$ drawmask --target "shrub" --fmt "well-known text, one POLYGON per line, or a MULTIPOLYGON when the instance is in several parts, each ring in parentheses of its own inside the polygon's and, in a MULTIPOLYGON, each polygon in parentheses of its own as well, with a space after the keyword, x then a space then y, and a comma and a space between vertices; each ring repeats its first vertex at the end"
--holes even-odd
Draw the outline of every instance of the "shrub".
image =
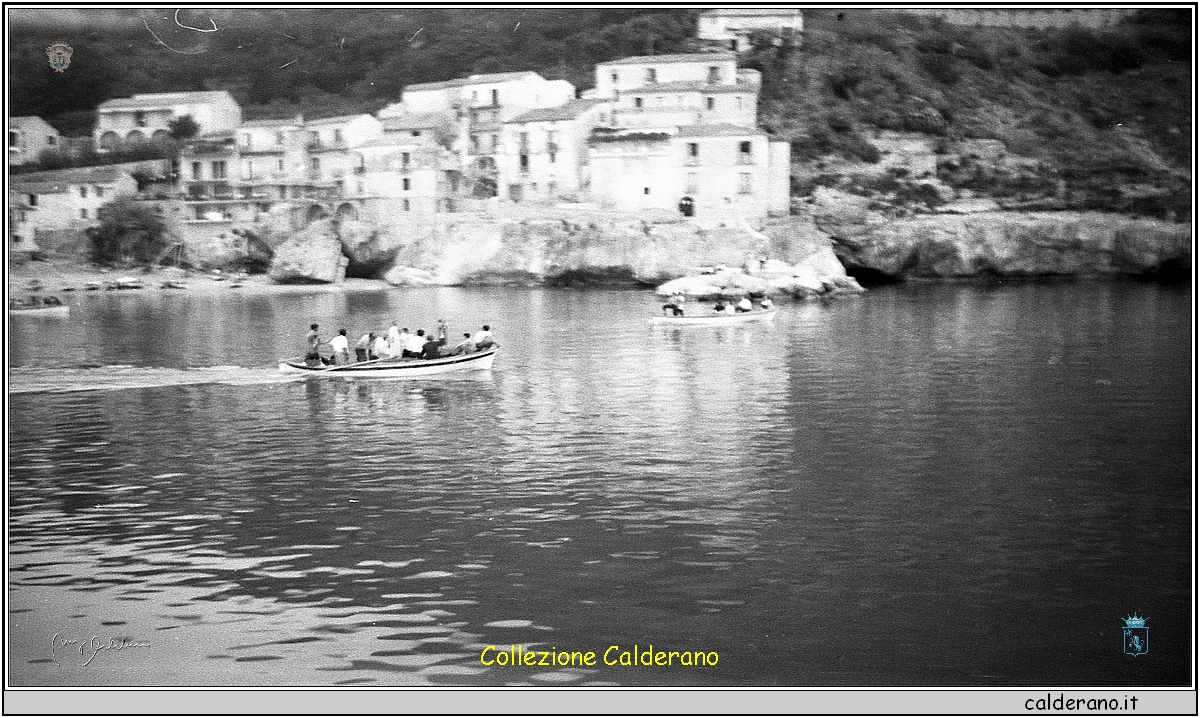
POLYGON ((165 227, 159 215, 147 206, 132 200, 120 199, 104 205, 98 209, 99 226, 88 228, 87 233, 91 246, 92 260, 100 264, 137 265, 149 265, 167 246, 165 227))

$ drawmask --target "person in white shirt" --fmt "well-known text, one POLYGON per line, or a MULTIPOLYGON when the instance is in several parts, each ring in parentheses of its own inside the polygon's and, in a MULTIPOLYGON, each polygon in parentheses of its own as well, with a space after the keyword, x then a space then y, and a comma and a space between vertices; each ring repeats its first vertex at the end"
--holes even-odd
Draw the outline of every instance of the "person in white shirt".
POLYGON ((752 311, 753 306, 748 296, 743 296, 736 306, 736 312, 743 313, 752 311))
POLYGON ((400 336, 400 331, 396 322, 393 322, 389 328, 387 334, 387 341, 390 347, 394 346, 399 342, 400 336))
POLYGON ((384 358, 388 355, 389 347, 388 343, 385 337, 381 334, 375 338, 370 347, 370 359, 377 359, 384 358))
POLYGON ((403 357, 407 357, 418 358, 422 351, 425 342, 424 329, 419 329, 415 335, 410 335, 406 341, 402 354, 403 357))
POLYGON ((472 338, 477 350, 483 350, 495 344, 489 325, 483 325, 482 329, 476 333, 472 338))
POLYGON ((349 363, 349 345, 347 335, 347 331, 344 327, 330 342, 330 346, 333 353, 333 363, 340 365, 344 365, 349 363))

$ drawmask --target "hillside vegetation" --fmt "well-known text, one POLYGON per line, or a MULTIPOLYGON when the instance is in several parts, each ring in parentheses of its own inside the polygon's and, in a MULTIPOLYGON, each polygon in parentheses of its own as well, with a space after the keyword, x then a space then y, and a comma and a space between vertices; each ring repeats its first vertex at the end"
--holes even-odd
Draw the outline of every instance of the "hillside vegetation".
MULTIPOLYGON (((1189 11, 1147 10, 1111 31, 970 28, 893 12, 809 10, 801 46, 777 46, 764 37, 741 64, 763 71, 760 120, 769 131, 792 141, 794 161, 813 165, 828 156, 877 161, 877 150, 866 140, 879 130, 908 130, 936 136, 947 150, 963 137, 1003 140, 1008 153, 1033 160, 1020 174, 947 158, 938 171, 944 186, 996 195, 1045 196, 1067 206, 1163 215, 1190 212, 1192 139, 1191 22, 1189 11)), ((89 134, 100 101, 141 92, 228 89, 242 105, 247 118, 374 111, 399 98, 404 85, 488 72, 530 70, 586 88, 594 82, 594 63, 625 56, 695 50, 696 9, 398 9, 370 8, 311 11, 297 9, 119 10, 58 16, 58 25, 46 26, 29 20, 11 25, 9 48, 11 115, 40 114, 67 135, 89 134), (67 41, 75 50, 68 72, 55 73, 43 53, 49 36, 67 41)))
POLYGON ((763 37, 745 63, 764 72, 759 119, 768 129, 793 141, 794 159, 813 163, 829 155, 875 162, 878 153, 866 139, 878 130, 914 131, 938 137, 944 149, 960 139, 985 138, 1003 140, 1009 154, 1034 159, 1018 175, 956 160, 940 164, 939 177, 948 185, 989 194, 1066 195, 1068 207, 1159 214, 1189 212, 1191 191, 1191 35, 1189 13, 1143 11, 1132 21, 1105 32, 1078 28, 1046 31, 952 26, 938 20, 885 12, 852 12, 808 11, 802 47, 774 47, 763 37))

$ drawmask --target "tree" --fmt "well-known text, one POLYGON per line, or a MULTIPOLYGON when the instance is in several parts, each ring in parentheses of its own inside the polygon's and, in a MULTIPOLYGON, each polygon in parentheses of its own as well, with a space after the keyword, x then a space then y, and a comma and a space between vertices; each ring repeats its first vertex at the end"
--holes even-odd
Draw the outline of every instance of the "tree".
POLYGON ((99 226, 88 228, 87 232, 91 245, 92 260, 100 264, 149 265, 167 245, 166 227, 158 214, 145 203, 127 199, 119 199, 104 205, 98 211, 99 226))
POLYGON ((168 124, 172 138, 176 140, 185 140, 194 137, 198 134, 200 127, 196 121, 189 115, 185 114, 169 122, 168 124))

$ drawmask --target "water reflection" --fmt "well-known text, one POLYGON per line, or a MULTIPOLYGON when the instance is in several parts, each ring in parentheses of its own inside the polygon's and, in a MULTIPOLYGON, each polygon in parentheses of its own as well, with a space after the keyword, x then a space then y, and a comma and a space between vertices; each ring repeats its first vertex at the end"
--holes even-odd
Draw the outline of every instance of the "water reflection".
MULTIPOLYGON (((230 298, 176 306, 192 345, 161 348, 124 388, 92 392, 86 369, 53 392, 10 395, 10 669, 17 684, 158 681, 182 684, 390 685, 395 683, 556 685, 1078 684, 1170 683, 1186 679, 1187 657, 1164 652, 1158 663, 1097 665, 1110 637, 1096 629, 1135 607, 1183 629, 1190 626, 1187 574, 1190 521, 1187 298, 1154 287, 1032 285, 1004 291, 939 288, 878 292, 862 301, 785 307, 774 326, 660 330, 644 326, 645 294, 443 290, 271 299, 248 314, 230 298), (182 382, 183 369, 210 344, 241 370, 267 372, 285 334, 315 315, 329 327, 348 315, 360 326, 442 314, 455 327, 491 321, 505 344, 493 372, 464 381, 182 382), (722 662, 706 672, 485 668, 477 655, 488 644, 593 650, 650 643, 672 649, 719 651, 722 662), (47 632, 102 630, 149 640, 153 649, 108 661, 104 674, 43 655, 47 632), (263 335, 263 345, 236 341, 238 321, 263 335), (937 656, 914 664, 935 638, 937 656)), ((136 302, 109 306, 119 326, 93 330, 74 359, 105 360, 117 334, 167 329, 175 321, 136 302)))

